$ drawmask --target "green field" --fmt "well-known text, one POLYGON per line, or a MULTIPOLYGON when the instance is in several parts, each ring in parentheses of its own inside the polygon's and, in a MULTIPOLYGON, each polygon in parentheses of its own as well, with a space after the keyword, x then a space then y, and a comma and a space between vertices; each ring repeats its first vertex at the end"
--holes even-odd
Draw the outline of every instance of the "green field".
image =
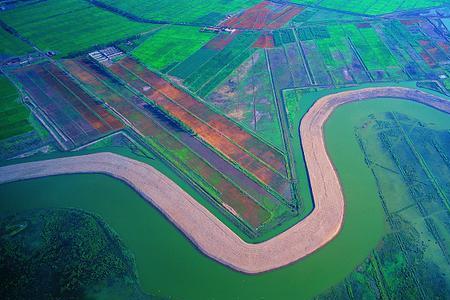
POLYGON ((81 51, 97 46, 101 46, 157 28, 157 25, 132 22, 122 17, 98 8, 90 4, 86 1, 74 0, 50 0, 48 1, 40 2, 0 13, 0 19, 15 30, 24 37, 28 39, 43 51, 56 51, 59 56, 65 56, 69 54, 81 51))
MULTIPOLYGON (((182 79, 184 84, 200 96, 205 97, 229 75, 247 59, 256 49, 251 47, 258 37, 260 33, 250 32, 242 32, 234 36, 231 42, 226 45, 223 49, 218 49, 207 45, 189 57, 169 73, 182 79)), ((216 37, 216 39, 227 38, 228 34, 224 34, 216 37)))
POLYGON ((384 0, 372 1, 350 0, 309 0, 294 0, 290 2, 301 4, 316 5, 321 7, 362 14, 375 15, 384 14, 412 9, 425 8, 439 6, 448 2, 444 0, 416 0, 412 1, 402 0, 384 0))
POLYGON ((2 28, 0 26, 0 55, 17 56, 25 54, 31 51, 32 51, 31 47, 2 28))
POLYGON ((240 124, 245 128, 256 133, 260 137, 271 144, 280 149, 284 148, 282 140, 280 126, 268 70, 266 62, 266 57, 263 50, 258 50, 229 76, 215 89, 211 92, 205 100, 213 105, 220 111, 240 124))
POLYGON ((212 33, 200 32, 198 27, 176 26, 170 26, 163 28, 151 36, 135 49, 132 53, 133 56, 149 67, 160 70, 171 69, 198 50, 211 39, 216 35, 212 33))
POLYGON ((25 133, 30 131, 33 129, 29 122, 30 113, 24 106, 24 105, 18 102, 19 95, 17 90, 13 84, 4 76, 0 76, 0 140, 25 133))
POLYGON ((228 14, 242 10, 260 2, 260 0, 212 0, 208 1, 200 0, 184 1, 162 0, 148 0, 144 2, 139 0, 131 0, 127 1, 115 0, 100 0, 102 2, 125 11, 132 14, 149 19, 167 21, 195 23, 209 25, 214 25, 224 18, 228 14))

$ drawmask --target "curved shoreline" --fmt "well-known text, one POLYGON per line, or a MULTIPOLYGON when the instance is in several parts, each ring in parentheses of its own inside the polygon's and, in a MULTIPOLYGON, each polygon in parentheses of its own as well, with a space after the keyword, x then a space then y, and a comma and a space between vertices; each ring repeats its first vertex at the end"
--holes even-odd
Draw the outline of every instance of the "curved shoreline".
POLYGON ((287 265, 317 250, 333 239, 341 229, 344 216, 344 198, 336 171, 327 153, 323 133, 323 126, 336 108, 346 103, 375 98, 397 98, 415 101, 445 112, 450 113, 450 102, 437 96, 412 89, 396 87, 383 87, 348 91, 325 96, 315 102, 303 118, 299 129, 315 206, 314 210, 306 218, 284 232, 269 240, 258 244, 250 244, 245 242, 211 213, 171 180, 152 167, 144 163, 112 153, 101 153, 11 165, 0 168, 0 184, 3 183, 48 176, 77 173, 100 173, 109 175, 125 182, 156 207, 188 237, 203 253, 228 266, 241 272, 254 274, 267 271, 287 265))

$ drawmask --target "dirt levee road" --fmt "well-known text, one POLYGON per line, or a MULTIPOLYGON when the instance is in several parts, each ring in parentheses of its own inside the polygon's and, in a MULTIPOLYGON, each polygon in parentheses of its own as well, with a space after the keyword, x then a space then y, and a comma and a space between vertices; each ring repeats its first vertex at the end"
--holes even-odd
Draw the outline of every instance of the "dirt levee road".
POLYGON ((446 112, 450 112, 450 102, 433 95, 410 89, 402 88, 384 87, 349 91, 323 97, 314 104, 302 120, 300 130, 303 149, 308 169, 315 207, 310 215, 294 226, 270 240, 257 244, 249 244, 245 242, 206 209, 163 174, 147 164, 111 153, 101 153, 5 166, 0 168, 0 183, 53 175, 77 173, 98 173, 107 174, 126 182, 146 199, 154 205, 165 215, 205 254, 234 269, 247 273, 258 273, 281 267, 297 260, 313 252, 323 246, 337 235, 342 225, 344 214, 344 199, 339 180, 332 163, 327 153, 323 136, 323 126, 331 114, 338 106, 350 102, 380 97, 401 98, 422 103, 446 112))

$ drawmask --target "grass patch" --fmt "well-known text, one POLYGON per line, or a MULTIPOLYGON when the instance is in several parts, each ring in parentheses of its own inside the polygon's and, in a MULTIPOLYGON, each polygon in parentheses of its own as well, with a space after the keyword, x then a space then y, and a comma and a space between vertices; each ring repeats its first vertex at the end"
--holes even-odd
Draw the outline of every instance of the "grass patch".
POLYGON ((5 77, 1 75, 0 80, 0 140, 28 132, 33 129, 28 120, 30 113, 22 104, 17 101, 18 97, 18 91, 10 81, 5 77))
POLYGON ((26 54, 32 50, 30 46, 29 46, 19 39, 2 28, 0 26, 0 54, 5 55, 9 55, 14 56, 26 54))
POLYGON ((148 66, 159 70, 163 70, 175 65, 183 61, 198 50, 211 39, 215 36, 215 34, 203 32, 200 32, 198 27, 170 26, 162 29, 150 37, 133 51, 133 55, 143 63, 148 66))

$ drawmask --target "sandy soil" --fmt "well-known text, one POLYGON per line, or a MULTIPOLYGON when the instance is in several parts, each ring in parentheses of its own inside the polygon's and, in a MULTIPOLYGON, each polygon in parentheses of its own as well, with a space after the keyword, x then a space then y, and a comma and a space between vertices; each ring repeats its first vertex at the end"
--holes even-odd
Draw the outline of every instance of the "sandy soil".
POLYGON ((370 98, 387 97, 410 99, 450 113, 450 102, 433 95, 406 88, 383 87, 350 91, 326 96, 318 100, 303 118, 300 128, 300 133, 315 203, 315 208, 309 216, 289 229, 268 241, 258 244, 247 244, 205 208, 168 178, 149 165, 111 153, 101 153, 5 166, 0 168, 0 183, 54 175, 74 173, 103 173, 125 181, 164 214, 205 254, 234 269, 247 273, 257 273, 275 269, 296 261, 322 247, 337 235, 341 228, 344 216, 344 198, 336 172, 327 154, 322 130, 324 124, 336 107, 346 103, 370 98))

